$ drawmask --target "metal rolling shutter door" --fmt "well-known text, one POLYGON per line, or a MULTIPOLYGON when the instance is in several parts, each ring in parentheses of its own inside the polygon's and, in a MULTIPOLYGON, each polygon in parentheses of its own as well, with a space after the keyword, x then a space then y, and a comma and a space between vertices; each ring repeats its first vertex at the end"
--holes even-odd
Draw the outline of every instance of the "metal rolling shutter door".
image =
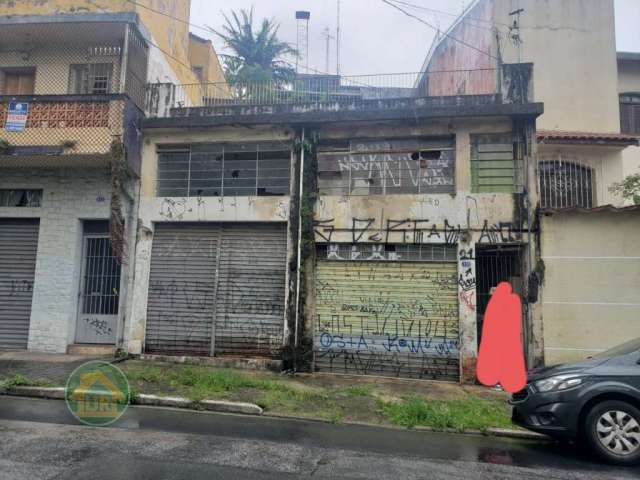
POLYGON ((283 338, 286 277, 286 224, 230 224, 224 226, 223 231, 216 307, 215 354, 252 355, 278 357, 281 351, 283 338))
POLYGON ((205 355, 210 354, 215 290, 215 276, 220 228, 213 225, 177 224, 156 224, 152 249, 147 314, 146 339, 145 351, 151 352, 174 354, 205 355))
POLYGON ((39 227, 39 219, 0 219, 0 349, 27 349, 37 252, 39 227))
POLYGON ((314 342, 316 370, 336 373, 377 375, 458 381, 459 377, 458 335, 457 263, 356 262, 320 260, 317 265, 316 282, 316 330, 314 342))

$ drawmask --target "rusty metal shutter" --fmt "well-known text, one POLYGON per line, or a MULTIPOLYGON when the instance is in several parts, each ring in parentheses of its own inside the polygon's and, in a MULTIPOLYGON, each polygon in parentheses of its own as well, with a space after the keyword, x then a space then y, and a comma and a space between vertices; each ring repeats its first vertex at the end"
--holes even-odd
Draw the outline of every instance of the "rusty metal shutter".
POLYGON ((285 224, 228 224, 223 227, 221 253, 216 306, 215 354, 252 355, 276 357, 280 355, 283 339, 286 280, 286 256, 287 244, 285 224))
POLYGON ((387 376, 458 381, 459 377, 459 357, 458 353, 459 323, 457 292, 457 264, 453 262, 361 262, 320 260, 317 265, 316 280, 316 320, 314 344, 316 370, 323 372, 387 376))
POLYGON ((214 226, 205 224, 156 224, 151 257, 150 278, 148 300, 145 350, 150 353, 201 355, 208 355, 211 350, 211 341, 215 292, 215 275, 219 241, 220 229, 214 226))
POLYGON ((38 243, 39 225, 39 219, 0 219, 0 349, 27 349, 30 320, 38 243))
POLYGON ((152 249, 145 350, 150 353, 201 355, 211 355, 212 337, 215 337, 213 353, 217 355, 255 355, 277 357, 280 353, 283 341, 286 262, 286 224, 157 224, 152 249))

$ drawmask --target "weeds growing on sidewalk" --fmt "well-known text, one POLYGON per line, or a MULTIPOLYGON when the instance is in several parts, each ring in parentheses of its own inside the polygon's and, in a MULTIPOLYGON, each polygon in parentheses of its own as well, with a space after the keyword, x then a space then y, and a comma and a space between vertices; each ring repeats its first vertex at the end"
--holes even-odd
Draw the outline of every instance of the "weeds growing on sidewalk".
POLYGON ((54 384, 45 380, 36 380, 30 379, 26 377, 21 374, 16 374, 11 377, 0 379, 0 388, 8 388, 21 386, 42 387, 50 387, 55 386, 54 384))
POLYGON ((504 397, 484 390, 483 397, 455 385, 416 383, 387 381, 381 382, 365 377, 355 380, 342 377, 328 378, 303 377, 282 375, 261 371, 242 371, 201 366, 164 364, 133 361, 121 365, 132 385, 133 391, 163 395, 182 396, 198 401, 205 399, 220 399, 256 403, 264 409, 266 414, 317 418, 334 422, 353 421, 410 427, 425 426, 440 429, 450 428, 463 431, 467 429, 482 430, 492 427, 512 428, 504 397))

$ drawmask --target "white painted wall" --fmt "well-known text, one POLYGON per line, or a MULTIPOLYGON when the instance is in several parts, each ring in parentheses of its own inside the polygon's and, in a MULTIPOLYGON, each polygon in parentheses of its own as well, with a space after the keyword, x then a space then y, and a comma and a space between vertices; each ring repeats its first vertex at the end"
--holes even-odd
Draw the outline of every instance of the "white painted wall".
POLYGON ((34 170, 0 170, 0 188, 43 189, 42 207, 36 208, 0 208, 0 217, 40 218, 40 225, 28 347, 29 350, 62 353, 66 352, 67 345, 74 343, 81 266, 82 220, 96 219, 105 220, 109 218, 110 182, 105 169, 60 169, 34 170))

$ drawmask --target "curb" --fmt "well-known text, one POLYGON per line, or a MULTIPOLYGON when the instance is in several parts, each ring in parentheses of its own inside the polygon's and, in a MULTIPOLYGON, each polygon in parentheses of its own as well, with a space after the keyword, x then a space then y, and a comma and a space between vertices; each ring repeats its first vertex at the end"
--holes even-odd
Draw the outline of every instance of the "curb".
POLYGON ((533 440, 550 440, 549 436, 529 431, 521 430, 517 430, 497 428, 490 428, 485 431, 487 435, 510 438, 533 440))
MULTIPOLYGON (((262 416, 264 412, 260 406, 251 403, 214 400, 195 401, 184 397, 164 397, 147 394, 139 394, 131 399, 131 404, 138 405, 176 408, 258 416, 262 416)), ((551 440, 548 436, 528 431, 497 428, 490 428, 485 431, 475 430, 460 430, 448 428, 439 428, 419 426, 408 428, 373 424, 361 422, 345 422, 341 425, 351 425, 366 426, 396 430, 405 430, 429 433, 442 433, 455 434, 478 435, 529 440, 551 440)), ((36 387, 16 386, 8 388, 0 389, 0 395, 18 396, 51 399, 65 399, 65 387, 36 387)), ((280 415, 267 414, 268 417, 333 424, 334 422, 322 419, 280 415)))

